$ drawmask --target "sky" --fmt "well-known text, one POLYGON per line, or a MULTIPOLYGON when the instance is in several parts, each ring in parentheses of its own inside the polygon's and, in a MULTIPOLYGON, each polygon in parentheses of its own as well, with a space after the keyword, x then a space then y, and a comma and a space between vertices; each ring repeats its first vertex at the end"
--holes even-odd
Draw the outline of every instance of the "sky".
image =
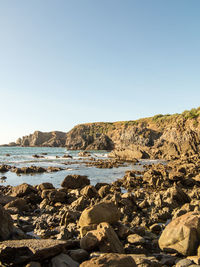
POLYGON ((200 106, 200 0, 68 0, 0 0, 0 116, 1 120, 0 135, 0 144, 11 142, 22 136, 30 134, 36 130, 45 131, 59 130, 66 132, 77 124, 89 122, 132 120, 157 114, 180 113, 185 110, 200 106))

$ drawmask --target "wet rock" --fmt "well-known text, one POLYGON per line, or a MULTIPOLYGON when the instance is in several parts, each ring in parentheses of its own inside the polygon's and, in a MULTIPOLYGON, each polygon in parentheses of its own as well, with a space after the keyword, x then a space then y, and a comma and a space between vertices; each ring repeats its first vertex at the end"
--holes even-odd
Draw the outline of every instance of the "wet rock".
POLYGON ((184 255, 195 255, 197 252, 197 248, 199 244, 200 234, 200 213, 198 212, 189 212, 173 220, 172 221, 172 222, 168 224, 162 233, 159 240, 159 245, 162 250, 167 251, 173 251, 178 252, 184 255))
POLYGON ((111 224, 116 222, 119 220, 120 216, 120 214, 118 208, 112 203, 107 202, 104 202, 97 204, 89 208, 86 208, 81 215, 81 216, 79 220, 79 224, 81 227, 86 226, 92 224, 98 224, 102 222, 106 222, 111 224))
POLYGON ((86 177, 88 176, 76 175, 68 175, 68 177, 67 175, 61 184, 61 186, 69 189, 74 189, 83 188, 85 186, 90 184, 90 180, 86 177))
POLYGON ((88 157, 92 155, 88 152, 86 151, 80 151, 78 154, 79 157, 88 157))
POLYGON ((108 267, 106 266, 113 267, 134 267, 138 266, 135 263, 135 262, 132 257, 128 256, 130 255, 121 254, 107 253, 109 254, 105 254, 98 256, 100 257, 95 257, 90 260, 84 262, 79 266, 82 267, 108 267))
POLYGON ((0 172, 8 172, 10 170, 11 166, 7 165, 0 165, 0 172))

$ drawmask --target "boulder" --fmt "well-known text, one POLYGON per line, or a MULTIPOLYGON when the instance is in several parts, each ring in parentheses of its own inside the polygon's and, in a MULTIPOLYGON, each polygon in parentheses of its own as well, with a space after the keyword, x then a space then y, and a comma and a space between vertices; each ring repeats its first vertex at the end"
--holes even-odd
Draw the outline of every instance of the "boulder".
POLYGON ((136 267, 135 261, 128 255, 123 254, 107 253, 97 257, 95 257, 90 260, 84 262, 79 266, 82 267, 121 267, 136 267))
POLYGON ((98 247, 100 252, 102 252, 109 253, 107 252, 116 253, 124 253, 124 249, 122 244, 119 240, 117 235, 111 226, 107 223, 102 223, 97 226, 97 230, 94 230, 89 232, 81 239, 80 244, 81 248, 87 250, 91 250, 98 247))
POLYGON ((0 205, 0 219, 1 217, 0 222, 0 240, 5 240, 9 238, 12 233, 13 229, 13 221, 9 213, 0 205))
POLYGON ((67 175, 61 184, 61 186, 69 189, 77 189, 85 187, 85 186, 90 184, 90 180, 86 177, 88 176, 76 175, 68 175, 68 177, 67 175))
POLYGON ((103 203, 99 203, 91 207, 85 209, 81 215, 80 219, 79 220, 79 224, 81 227, 93 224, 98 224, 102 222, 106 222, 112 224, 112 223, 116 223, 119 219, 120 217, 120 213, 118 209, 113 203, 109 202, 101 202, 103 203))
POLYGON ((12 188, 11 196, 18 197, 23 197, 28 195, 32 193, 35 193, 36 191, 33 186, 29 185, 30 184, 23 183, 23 184, 16 186, 12 188))
POLYGON ((0 243, 0 262, 1 262, 10 266, 9 264, 17 265, 22 266, 23 262, 37 261, 37 260, 41 261, 48 258, 53 257, 63 252, 67 246, 67 241, 56 240, 50 239, 25 239, 23 240, 14 240, 4 241, 0 243))
POLYGON ((200 234, 200 212, 189 212, 171 221, 166 227, 162 233, 159 240, 159 245, 162 250, 167 251, 173 251, 181 253, 181 254, 189 256, 190 255, 196 255, 198 246, 199 246, 200 234))
POLYGON ((51 261, 52 267, 78 267, 79 265, 79 263, 75 261, 69 256, 63 253, 61 253, 61 254, 53 258, 52 259, 51 261))
POLYGON ((9 210, 10 208, 13 209, 11 208, 16 208, 18 212, 27 211, 29 210, 29 206, 27 204, 26 200, 22 198, 18 198, 14 200, 5 205, 4 208, 9 210))
POLYGON ((85 196, 91 199, 91 198, 95 198, 99 197, 99 195, 95 187, 91 185, 88 185, 86 186, 82 189, 80 193, 81 193, 81 195, 85 196))

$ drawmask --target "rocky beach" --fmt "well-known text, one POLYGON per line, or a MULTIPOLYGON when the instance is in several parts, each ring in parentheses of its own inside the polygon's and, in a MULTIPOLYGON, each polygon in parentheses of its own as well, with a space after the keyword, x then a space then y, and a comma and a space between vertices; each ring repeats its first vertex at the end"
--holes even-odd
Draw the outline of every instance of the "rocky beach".
POLYGON ((48 133, 36 132, 31 135, 24 137, 0 149, 5 149, 7 155, 1 160, 0 173, 2 184, 0 188, 0 211, 1 215, 0 226, 0 258, 1 266, 43 267, 107 267, 128 267, 134 266, 147 267, 176 266, 180 267, 195 266, 200 266, 200 149, 200 108, 179 114, 171 115, 158 115, 151 118, 125 122, 84 124, 76 126, 69 133, 54 132, 48 133), (46 164, 45 159, 50 151, 31 155, 31 160, 37 160, 42 162, 25 162, 18 164, 8 158, 13 156, 6 151, 14 145, 19 149, 39 147, 48 147, 49 151, 55 147, 66 147, 67 153, 58 154, 51 165, 46 164), (94 180, 89 171, 96 170, 105 174, 109 171, 107 179, 94 180), (28 175, 25 182, 15 185, 9 184, 9 175, 15 175, 18 181, 24 176, 28 175), (73 165, 90 168, 86 174, 83 169, 74 169, 72 173, 67 173, 67 168, 73 165), (33 182, 35 176, 46 174, 48 179, 37 184, 33 182), (99 154, 102 149, 106 157, 93 157, 95 149, 99 154), (57 173, 62 174, 55 184, 54 179, 57 173), (77 149, 81 160, 73 155, 77 149), (117 177, 112 173, 118 170, 117 177), (60 160, 58 165, 55 160, 60 160), (49 174, 52 178, 48 180, 49 174))

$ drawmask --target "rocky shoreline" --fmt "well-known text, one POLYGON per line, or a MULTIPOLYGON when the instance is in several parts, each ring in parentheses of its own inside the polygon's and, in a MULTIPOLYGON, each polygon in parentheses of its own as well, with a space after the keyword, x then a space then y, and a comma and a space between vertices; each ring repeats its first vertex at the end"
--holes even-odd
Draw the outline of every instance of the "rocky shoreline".
POLYGON ((64 266, 98 267, 109 266, 113 267, 128 266, 200 266, 200 208, 199 204, 200 196, 200 161, 199 154, 188 156, 182 156, 176 159, 164 163, 145 165, 143 171, 137 171, 133 170, 127 171, 124 177, 110 184, 106 183, 98 183, 94 186, 90 185, 90 181, 87 176, 79 175, 68 175, 61 184, 60 188, 56 188, 50 183, 44 183, 34 186, 27 184, 22 184, 18 186, 0 186, 0 212, 1 216, 0 225, 0 258, 1 266, 51 267, 64 266))

